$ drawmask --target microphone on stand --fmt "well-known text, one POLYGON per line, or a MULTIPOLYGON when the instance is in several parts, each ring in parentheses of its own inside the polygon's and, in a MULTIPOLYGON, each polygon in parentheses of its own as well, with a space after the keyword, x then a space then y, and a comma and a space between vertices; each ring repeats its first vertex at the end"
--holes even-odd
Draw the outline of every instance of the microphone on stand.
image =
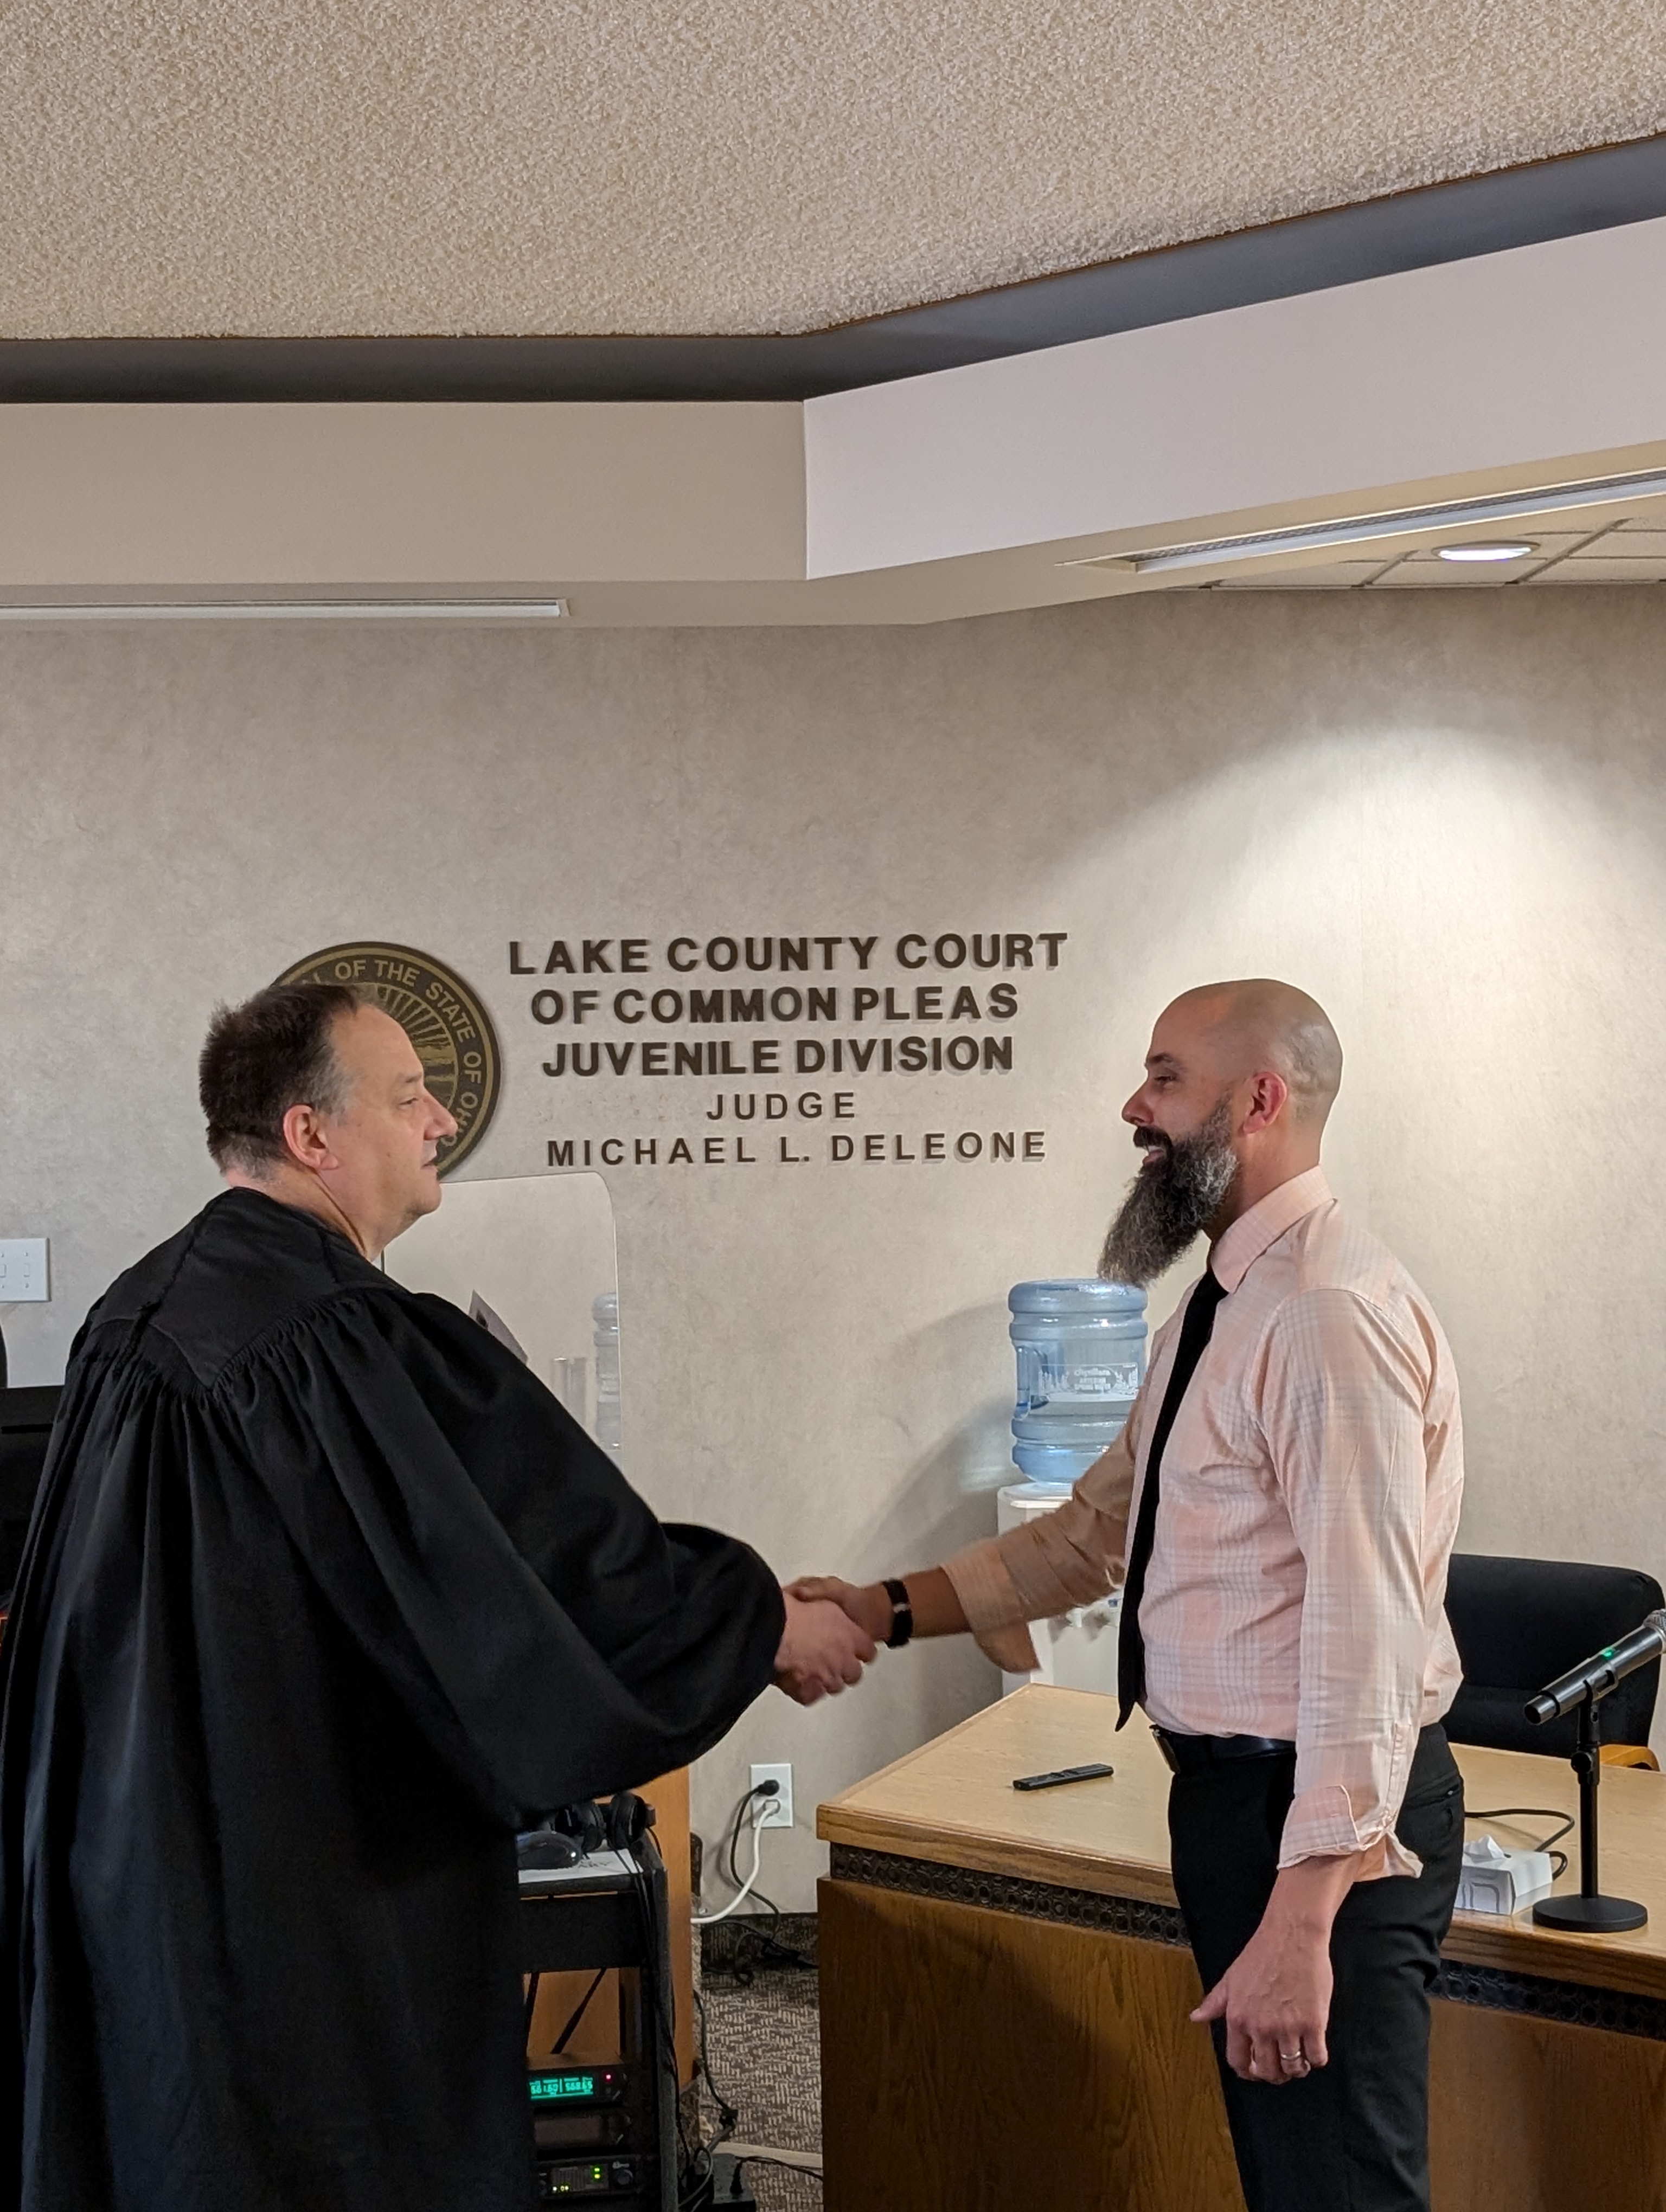
POLYGON ((1529 1702, 1524 1709, 1528 1720, 1542 1724, 1566 1715, 1587 1698, 1601 1698, 1613 1690, 1621 1680, 1666 1651, 1666 1607, 1651 1612, 1635 1630, 1548 1685, 1529 1702))
POLYGON ((1579 1893, 1541 1899, 1531 1909, 1534 1923, 1580 1935, 1615 1934, 1646 1925, 1648 1915, 1641 1903, 1602 1895, 1598 1884, 1597 1793, 1602 1771, 1596 1706, 1627 1675, 1666 1652, 1666 1607, 1651 1612, 1637 1628, 1546 1686, 1524 1706, 1528 1720, 1542 1724, 1578 1709, 1579 1734, 1572 1763, 1579 1778, 1581 1877, 1579 1893))

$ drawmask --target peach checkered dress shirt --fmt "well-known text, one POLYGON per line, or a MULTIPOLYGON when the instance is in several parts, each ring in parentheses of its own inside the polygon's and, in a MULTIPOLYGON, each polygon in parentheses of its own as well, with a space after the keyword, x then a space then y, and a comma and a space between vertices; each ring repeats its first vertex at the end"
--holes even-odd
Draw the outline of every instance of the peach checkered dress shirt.
MULTIPOLYGON (((1448 1711, 1462 1676, 1443 1603, 1463 1480, 1458 1393, 1450 1351, 1426 1297, 1382 1243, 1347 1220, 1317 1168, 1271 1192, 1225 1231, 1210 1260, 1226 1295, 1164 1451, 1156 1535, 1141 1608, 1150 1719, 1177 1733, 1266 1735, 1297 1743, 1296 1794, 1283 1831, 1280 1863, 1366 1851, 1360 1879, 1421 1871, 1393 1833, 1419 1731, 1448 1711)), ((1098 1599, 1122 1580, 1152 1426, 1172 1364, 1183 1305, 1156 1334, 1147 1378, 1123 1434, 1055 1511, 959 1553, 946 1568, 980 1644, 1000 1665, 1019 1671, 1036 1664, 1025 1624, 1098 1599)))

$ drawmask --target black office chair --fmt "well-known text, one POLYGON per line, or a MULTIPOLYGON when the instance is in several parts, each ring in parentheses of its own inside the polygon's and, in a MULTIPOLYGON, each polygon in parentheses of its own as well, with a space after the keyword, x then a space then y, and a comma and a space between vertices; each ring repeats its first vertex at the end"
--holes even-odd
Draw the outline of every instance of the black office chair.
MULTIPOLYGON (((1456 1553, 1451 1559, 1445 1606, 1466 1678, 1444 1724, 1454 1742, 1570 1758, 1575 1747, 1576 1713, 1541 1726, 1525 1719, 1526 1699, 1552 1680, 1632 1630, 1666 1601, 1660 1583, 1638 1569, 1456 1553)), ((1628 1676, 1596 1709, 1602 1744, 1647 1747, 1661 1669, 1657 1660, 1628 1676)))

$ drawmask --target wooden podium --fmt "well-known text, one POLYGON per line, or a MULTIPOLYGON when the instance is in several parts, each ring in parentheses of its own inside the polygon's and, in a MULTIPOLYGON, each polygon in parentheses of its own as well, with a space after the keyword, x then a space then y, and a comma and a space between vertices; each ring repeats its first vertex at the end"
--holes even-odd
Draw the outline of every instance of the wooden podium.
MULTIPOLYGON (((1006 1699, 820 1808, 818 1832, 833 1848, 819 1901, 826 2212, 1243 2212, 1207 2034, 1186 2018, 1201 1994, 1168 1877, 1167 1768, 1140 1720, 1116 1735, 1114 1700, 1034 1686, 1006 1699), (1097 1760, 1114 1764, 1115 1778, 1031 1795, 1012 1790, 1014 1776, 1097 1760)), ((1466 1914, 1454 1922, 1436 1995, 1432 2073, 1433 2203, 1444 2212, 1666 2212, 1666 1776, 1605 1768, 1602 1784, 1603 1886, 1648 1905, 1650 1924, 1622 1937, 1577 1937, 1533 1928, 1527 1908, 1511 1918, 1466 1914)), ((1470 1807, 1575 1808, 1577 1783, 1566 1762, 1456 1747, 1470 1807)), ((1502 1840, 1523 1844, 1549 1824, 1490 1821, 1502 1840)))

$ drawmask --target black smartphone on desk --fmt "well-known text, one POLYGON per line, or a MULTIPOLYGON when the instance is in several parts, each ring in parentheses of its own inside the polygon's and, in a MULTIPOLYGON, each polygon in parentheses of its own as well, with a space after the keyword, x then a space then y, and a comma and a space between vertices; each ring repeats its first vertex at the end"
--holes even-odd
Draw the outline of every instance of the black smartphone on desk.
POLYGON ((1016 1790, 1029 1791, 1043 1790, 1086 1780, 1110 1778, 1115 1773, 1110 1765, 1095 1763, 1048 1771, 1014 1779, 1012 1785, 1016 1790))

